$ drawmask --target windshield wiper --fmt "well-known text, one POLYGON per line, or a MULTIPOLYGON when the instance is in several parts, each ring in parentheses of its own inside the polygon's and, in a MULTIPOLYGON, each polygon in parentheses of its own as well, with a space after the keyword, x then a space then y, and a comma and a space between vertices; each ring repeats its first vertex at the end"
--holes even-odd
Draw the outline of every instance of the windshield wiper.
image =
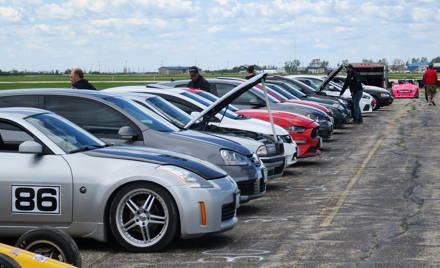
POLYGON ((110 146, 112 146, 112 144, 107 144, 103 145, 89 145, 76 149, 69 151, 69 154, 74 153, 87 151, 95 149, 102 148, 110 146))

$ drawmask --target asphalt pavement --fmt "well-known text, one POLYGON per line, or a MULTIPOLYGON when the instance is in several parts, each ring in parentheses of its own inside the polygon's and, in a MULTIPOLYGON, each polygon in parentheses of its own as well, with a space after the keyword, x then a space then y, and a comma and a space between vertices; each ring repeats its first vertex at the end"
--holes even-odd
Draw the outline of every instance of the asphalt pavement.
POLYGON ((269 182, 266 196, 242 205, 238 212, 239 222, 234 229, 224 233, 190 240, 178 240, 165 250, 158 253, 142 254, 128 253, 113 243, 100 243, 89 240, 78 240, 85 267, 144 267, 148 266, 163 267, 440 267, 440 229, 438 225, 440 213, 440 106, 429 106, 421 99, 398 99, 391 105, 371 114, 365 115, 363 125, 347 125, 344 129, 336 130, 332 141, 325 143, 321 157, 300 160, 298 164, 286 170, 285 176, 269 182))

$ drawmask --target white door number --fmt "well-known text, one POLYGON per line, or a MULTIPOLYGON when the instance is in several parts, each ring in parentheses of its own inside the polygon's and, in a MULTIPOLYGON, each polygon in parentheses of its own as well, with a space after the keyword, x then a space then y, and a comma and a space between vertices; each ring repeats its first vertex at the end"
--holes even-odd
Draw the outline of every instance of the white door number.
POLYGON ((12 213, 27 213, 50 214, 60 214, 60 206, 59 208, 60 200, 60 186, 41 186, 19 185, 12 185, 12 213))

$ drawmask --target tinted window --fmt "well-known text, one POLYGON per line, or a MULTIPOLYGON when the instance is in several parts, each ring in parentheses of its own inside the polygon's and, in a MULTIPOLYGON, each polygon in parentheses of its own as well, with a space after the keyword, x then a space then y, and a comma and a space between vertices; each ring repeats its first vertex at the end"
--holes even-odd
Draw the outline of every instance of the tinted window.
POLYGON ((152 106, 163 114, 165 114, 168 119, 172 121, 178 125, 182 127, 184 126, 191 121, 191 117, 185 112, 163 99, 159 97, 152 97, 147 99, 146 98, 146 102, 150 103, 152 106))
POLYGON ((2 97, 0 99, 0 107, 26 107, 39 108, 38 101, 38 96, 27 96, 20 95, 16 96, 12 96, 2 97))
POLYGON ((12 123, 4 121, 0 121, 0 151, 6 151, 17 152, 20 144, 25 141, 34 141, 33 137, 25 131, 19 127, 12 123))
POLYGON ((234 85, 224 84, 218 83, 216 84, 215 84, 217 91, 217 95, 220 97, 224 95, 235 87, 234 85))
POLYGON ((124 126, 129 126, 136 130, 138 129, 130 120, 120 113, 112 108, 102 103, 96 101, 78 97, 62 96, 45 96, 45 108, 50 111, 52 111, 68 119, 98 137, 103 138, 108 138, 119 139, 118 130, 124 126))

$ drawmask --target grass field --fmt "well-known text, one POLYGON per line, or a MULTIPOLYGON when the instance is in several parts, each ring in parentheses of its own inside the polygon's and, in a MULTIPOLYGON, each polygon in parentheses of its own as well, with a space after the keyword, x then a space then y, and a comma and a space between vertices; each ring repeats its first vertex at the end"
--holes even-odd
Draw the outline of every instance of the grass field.
MULTIPOLYGON (((0 78, 0 90, 9 89, 32 88, 70 88, 71 86, 69 79, 69 75, 2 75, 0 78)), ((153 75, 149 74, 147 75, 87 75, 87 79, 92 82, 97 89, 102 89, 112 87, 128 85, 145 85, 146 83, 175 80, 188 79, 188 75, 176 75, 172 76, 166 75, 153 75)), ((411 73, 393 73, 389 75, 389 79, 421 79, 423 74, 417 73, 415 74, 411 73)), ((218 74, 214 75, 205 75, 206 78, 211 78, 220 76, 239 77, 243 77, 243 74, 218 74)))

